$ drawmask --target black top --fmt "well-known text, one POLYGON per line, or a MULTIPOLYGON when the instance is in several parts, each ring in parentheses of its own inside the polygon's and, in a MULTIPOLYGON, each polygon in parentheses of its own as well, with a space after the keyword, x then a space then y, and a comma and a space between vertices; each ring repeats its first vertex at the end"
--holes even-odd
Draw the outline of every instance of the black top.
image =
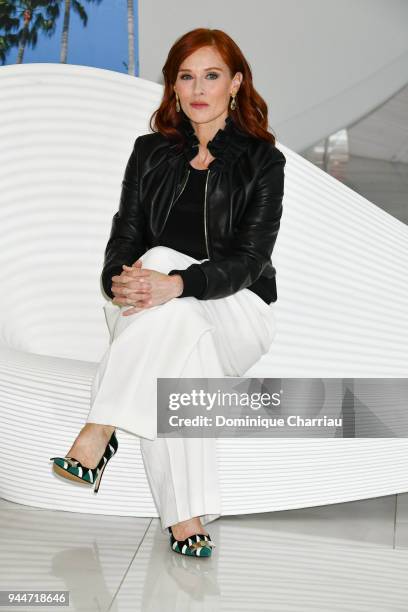
POLYGON ((208 259, 205 240, 204 219, 204 207, 205 187, 208 169, 200 170, 193 168, 190 164, 190 172, 188 180, 182 193, 171 210, 164 229, 160 237, 160 245, 172 248, 188 255, 198 260, 208 259))
MULTIPOLYGON (((204 208, 205 186, 208 169, 200 170, 193 168, 190 163, 191 171, 186 186, 170 212, 160 240, 161 246, 168 246, 199 260, 208 259, 205 240, 204 219, 204 208)), ((183 292, 177 297, 195 296, 197 297, 203 295, 206 285, 206 277, 201 270, 193 267, 192 269, 173 269, 168 274, 178 274, 182 277, 184 284, 183 292)), ((268 304, 268 278, 259 278, 255 283, 247 288, 255 293, 268 304)))

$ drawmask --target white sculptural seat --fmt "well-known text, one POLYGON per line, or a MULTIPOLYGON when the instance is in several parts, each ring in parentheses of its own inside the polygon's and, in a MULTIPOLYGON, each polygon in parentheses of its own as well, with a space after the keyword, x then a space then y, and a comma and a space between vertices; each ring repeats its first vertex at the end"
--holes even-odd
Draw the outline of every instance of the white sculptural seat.
MULTIPOLYGON (((92 378, 110 339, 103 313, 104 296, 99 282, 112 217, 117 208, 124 169, 136 136, 149 131, 148 120, 160 101, 162 88, 157 84, 111 71, 72 65, 36 63, 3 67, 0 74, 2 127, 0 192, 2 287, 0 318, 0 496, 8 500, 37 507, 82 512, 136 516, 157 516, 142 462, 138 438, 118 429, 120 451, 108 469, 98 496, 82 485, 69 485, 53 475, 48 457, 66 453, 88 414, 92 378)), ((277 272, 278 300, 274 305, 279 329, 270 353, 246 373, 251 377, 368 377, 407 377, 408 336, 406 271, 408 258, 408 227, 280 144, 287 160, 283 219, 273 258, 277 272)), ((407 440, 391 438, 361 439, 238 439, 217 440, 222 488, 223 515, 314 506, 407 491, 407 440)))

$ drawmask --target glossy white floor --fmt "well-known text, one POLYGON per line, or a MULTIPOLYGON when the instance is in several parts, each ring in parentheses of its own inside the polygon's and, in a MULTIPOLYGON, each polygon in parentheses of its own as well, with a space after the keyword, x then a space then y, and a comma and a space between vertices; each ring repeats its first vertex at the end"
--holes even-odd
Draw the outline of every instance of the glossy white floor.
POLYGON ((117 612, 241 610, 246 611, 369 611, 388 612, 408 609, 408 493, 328 506, 269 513, 224 517, 208 525, 208 530, 217 545, 210 559, 187 558, 171 551, 167 539, 160 530, 158 519, 95 515, 43 510, 0 500, 0 590, 69 590, 70 606, 61 610, 117 612))

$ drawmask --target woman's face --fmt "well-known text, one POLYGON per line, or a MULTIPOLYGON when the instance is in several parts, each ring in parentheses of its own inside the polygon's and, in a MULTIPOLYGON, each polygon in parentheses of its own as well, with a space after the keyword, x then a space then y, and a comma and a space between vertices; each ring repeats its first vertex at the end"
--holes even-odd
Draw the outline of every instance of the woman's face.
POLYGON ((181 108, 191 121, 198 124, 207 123, 222 117, 226 117, 228 113, 228 107, 232 94, 236 94, 242 80, 242 73, 238 72, 232 79, 228 66, 224 62, 216 49, 212 47, 202 47, 193 53, 182 62, 179 68, 174 88, 178 95, 181 108), (197 107, 193 106, 194 103, 205 103, 205 106, 197 107))

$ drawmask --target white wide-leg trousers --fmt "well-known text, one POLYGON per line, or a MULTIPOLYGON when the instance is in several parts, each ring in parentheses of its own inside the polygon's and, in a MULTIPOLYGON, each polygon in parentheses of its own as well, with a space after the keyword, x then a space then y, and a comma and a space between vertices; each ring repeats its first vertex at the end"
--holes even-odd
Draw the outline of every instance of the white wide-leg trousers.
MULTIPOLYGON (((216 438, 157 438, 157 378, 221 378, 225 376, 241 376, 269 350, 276 331, 276 323, 272 304, 268 305, 258 296, 247 288, 227 297, 210 300, 200 300, 194 297, 174 298, 163 304, 151 307, 128 316, 121 316, 130 306, 120 306, 107 302, 104 307, 110 338, 110 344, 100 363, 92 384, 90 410, 86 422, 110 425, 123 429, 140 437, 140 446, 147 477, 164 533, 169 526, 199 515, 203 525, 218 518, 221 513, 221 498, 218 471, 216 438)), ((157 246, 147 251, 142 257, 142 267, 156 270, 167 274, 173 268, 183 269, 200 261, 169 247, 157 246)))

